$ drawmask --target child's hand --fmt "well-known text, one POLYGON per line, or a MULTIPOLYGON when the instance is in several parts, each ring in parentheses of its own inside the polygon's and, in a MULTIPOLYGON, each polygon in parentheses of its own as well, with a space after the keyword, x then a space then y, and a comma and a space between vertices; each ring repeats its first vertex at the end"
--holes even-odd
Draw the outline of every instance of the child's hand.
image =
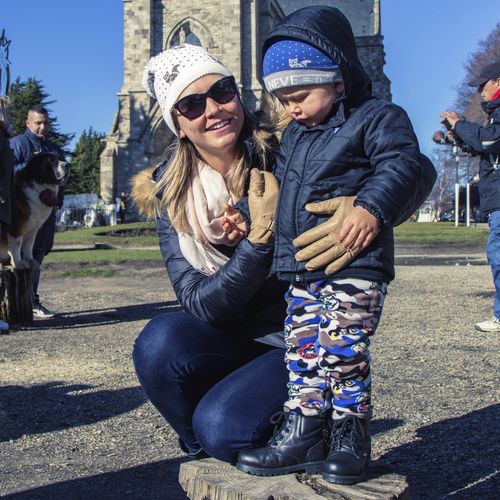
POLYGON ((339 244, 353 252, 358 253, 362 250, 368 247, 378 234, 380 230, 377 218, 364 208, 357 205, 345 219, 338 237, 339 244))
POLYGON ((246 236, 246 224, 242 216, 239 211, 238 211, 229 205, 227 203, 225 206, 225 216, 222 220, 223 229, 227 236, 230 241, 237 243, 246 236))

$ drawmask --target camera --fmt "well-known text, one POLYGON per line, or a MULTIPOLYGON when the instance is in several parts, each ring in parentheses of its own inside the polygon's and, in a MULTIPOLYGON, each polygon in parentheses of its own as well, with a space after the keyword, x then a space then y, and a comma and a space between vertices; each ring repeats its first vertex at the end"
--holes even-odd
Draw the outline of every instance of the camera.
MULTIPOLYGON (((441 129, 433 133, 432 139, 436 144, 445 145, 455 146, 459 147, 462 151, 464 153, 474 154, 473 148, 469 145, 463 142, 460 138, 453 134, 453 138, 450 138, 448 134, 445 134, 441 129)), ((451 131, 451 125, 446 118, 440 121, 445 127, 449 131, 451 131)))
POLYGON ((441 123, 443 124, 447 131, 452 131, 452 126, 448 119, 444 117, 444 118, 441 119, 441 123))

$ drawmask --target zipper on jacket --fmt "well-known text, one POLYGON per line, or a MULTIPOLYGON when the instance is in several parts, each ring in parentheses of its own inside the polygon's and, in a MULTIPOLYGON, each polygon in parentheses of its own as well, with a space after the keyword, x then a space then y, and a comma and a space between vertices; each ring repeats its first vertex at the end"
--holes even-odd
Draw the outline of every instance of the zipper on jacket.
MULTIPOLYGON (((298 139, 294 141, 294 146, 286 161, 282 176, 282 181, 280 185, 279 196, 278 195, 277 207, 280 208, 283 194, 283 182, 286 178, 289 170, 289 167, 293 157, 293 153, 294 153, 300 140, 305 133, 304 131, 300 131, 299 134, 298 139)), ((275 226, 278 231, 279 228, 280 214, 280 210, 277 210, 276 217, 275 226)), ((275 256, 279 254, 279 250, 280 242, 281 238, 276 238, 275 252, 275 256)), ((297 263, 295 263, 295 267, 294 272, 297 268, 297 263)), ((276 267, 273 262, 273 268, 276 267)), ((297 228, 294 229, 297 230, 297 228)))

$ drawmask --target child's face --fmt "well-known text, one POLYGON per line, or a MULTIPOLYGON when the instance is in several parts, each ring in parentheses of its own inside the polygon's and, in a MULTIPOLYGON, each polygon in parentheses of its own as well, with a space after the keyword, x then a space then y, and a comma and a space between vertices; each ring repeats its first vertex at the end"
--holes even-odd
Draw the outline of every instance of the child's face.
POLYGON ((305 124, 308 128, 313 127, 323 122, 330 112, 339 95, 343 92, 344 88, 343 82, 334 84, 309 85, 278 89, 273 92, 284 107, 288 115, 293 119, 305 124))

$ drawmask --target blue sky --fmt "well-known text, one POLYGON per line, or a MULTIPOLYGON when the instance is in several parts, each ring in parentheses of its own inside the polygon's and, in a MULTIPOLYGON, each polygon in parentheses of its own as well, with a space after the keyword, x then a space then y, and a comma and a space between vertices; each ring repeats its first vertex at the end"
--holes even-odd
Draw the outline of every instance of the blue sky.
MULTIPOLYGON (((98 131, 108 132, 117 106, 117 94, 122 83, 123 61, 123 4, 121 0, 0 0, 0 30, 5 27, 7 37, 12 40, 10 54, 12 75, 25 79, 32 76, 42 81, 51 97, 57 101, 50 107, 60 123, 60 131, 80 133, 91 126, 98 131)), ((455 89, 464 79, 464 63, 470 53, 477 50, 479 41, 485 38, 500 20, 500 2, 492 1, 475 4, 465 0, 382 0, 382 33, 385 39, 386 62, 385 71, 392 83, 391 88, 394 102, 404 107, 410 115, 423 151, 429 155, 433 146, 430 136, 439 126, 439 113, 451 107, 456 97, 455 89)))

